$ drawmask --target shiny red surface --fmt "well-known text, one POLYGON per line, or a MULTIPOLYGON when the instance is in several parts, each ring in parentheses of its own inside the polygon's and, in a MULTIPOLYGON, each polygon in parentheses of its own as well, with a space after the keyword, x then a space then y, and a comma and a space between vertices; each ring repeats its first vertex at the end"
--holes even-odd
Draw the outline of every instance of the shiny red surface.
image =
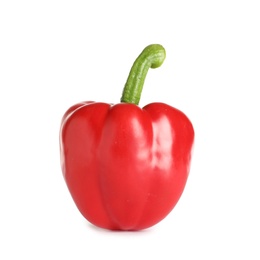
POLYGON ((161 103, 153 103, 141 108, 133 104, 121 103, 114 105, 104 103, 84 102, 72 107, 66 112, 62 120, 60 135, 61 162, 63 174, 69 190, 79 210, 88 221, 97 226, 108 229, 117 230, 140 230, 154 225, 167 216, 177 203, 184 189, 190 169, 191 152, 194 138, 194 132, 191 122, 182 112, 168 105, 161 103))

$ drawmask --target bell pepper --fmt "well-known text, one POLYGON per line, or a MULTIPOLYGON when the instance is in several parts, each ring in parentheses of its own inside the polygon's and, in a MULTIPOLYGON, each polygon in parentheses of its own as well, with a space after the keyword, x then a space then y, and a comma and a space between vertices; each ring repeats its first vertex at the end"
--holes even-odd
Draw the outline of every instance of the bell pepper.
POLYGON ((160 102, 148 104, 142 108, 138 106, 146 75, 149 69, 160 67, 166 56, 164 48, 158 44, 153 44, 146 47, 134 62, 124 88, 120 104, 116 104, 88 101, 77 104, 68 109, 62 119, 60 133, 60 143, 61 167, 66 184, 79 211, 92 225, 111 230, 139 230, 151 227, 166 217, 172 210, 180 198, 183 191, 189 174, 194 134, 194 130, 191 122, 183 112, 169 105, 160 102))

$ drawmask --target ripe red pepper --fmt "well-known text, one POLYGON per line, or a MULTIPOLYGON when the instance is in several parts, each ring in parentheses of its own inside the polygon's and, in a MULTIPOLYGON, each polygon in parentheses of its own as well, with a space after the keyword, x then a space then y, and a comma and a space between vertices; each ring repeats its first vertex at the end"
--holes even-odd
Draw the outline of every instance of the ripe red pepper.
POLYGON ((132 67, 123 92, 121 103, 113 105, 104 103, 84 102, 77 104, 68 109, 62 120, 60 135, 60 146, 62 171, 69 190, 79 210, 86 219, 93 224, 100 227, 113 230, 140 230, 153 226, 167 216, 177 203, 184 189, 190 169, 191 153, 194 137, 194 131, 191 123, 184 113, 164 103, 152 103, 140 109, 138 105, 145 78, 149 68, 157 68, 162 64, 165 58, 165 49, 160 45, 154 44, 146 47, 136 60, 132 67))

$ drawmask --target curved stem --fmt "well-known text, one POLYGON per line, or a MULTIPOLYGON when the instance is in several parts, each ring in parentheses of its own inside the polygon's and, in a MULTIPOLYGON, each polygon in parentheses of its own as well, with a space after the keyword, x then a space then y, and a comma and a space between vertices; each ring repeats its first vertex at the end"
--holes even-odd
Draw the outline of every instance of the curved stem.
POLYGON ((137 58, 134 63, 131 69, 126 83, 122 94, 121 101, 122 102, 132 103, 138 105, 140 100, 142 89, 144 84, 145 78, 150 67, 151 68, 156 68, 161 66, 166 56, 165 50, 162 45, 156 44, 148 45, 137 58))

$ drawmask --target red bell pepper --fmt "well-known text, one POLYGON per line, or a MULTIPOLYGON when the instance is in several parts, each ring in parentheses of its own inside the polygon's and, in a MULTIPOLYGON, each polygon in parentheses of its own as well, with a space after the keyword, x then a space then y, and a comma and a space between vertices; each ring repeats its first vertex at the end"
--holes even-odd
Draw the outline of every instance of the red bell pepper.
POLYGON ((136 60, 132 67, 123 92, 120 104, 113 104, 90 102, 83 102, 75 105, 68 109, 62 120, 60 135, 60 146, 62 171, 69 190, 79 210, 88 221, 99 227, 114 230, 140 230, 153 226, 167 216, 177 203, 184 189, 190 169, 191 153, 194 137, 193 127, 186 115, 179 110, 163 103, 152 103, 142 108, 138 106, 141 92, 148 69, 159 67, 165 59, 165 49, 160 45, 154 44, 146 47, 136 60))

